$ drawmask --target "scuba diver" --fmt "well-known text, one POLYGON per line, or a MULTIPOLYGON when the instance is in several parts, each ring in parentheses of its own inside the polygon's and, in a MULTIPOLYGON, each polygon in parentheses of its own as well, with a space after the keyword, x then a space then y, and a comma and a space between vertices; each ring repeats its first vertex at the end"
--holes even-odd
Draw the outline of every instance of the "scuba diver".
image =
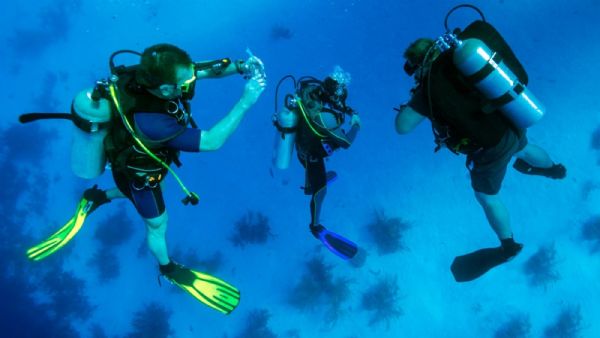
POLYGON ((277 130, 277 143, 274 155, 274 166, 279 169, 287 169, 295 145, 297 156, 305 171, 304 193, 311 196, 309 207, 310 211, 309 229, 314 237, 319 240, 331 251, 343 259, 351 259, 357 252, 358 248, 356 244, 340 235, 326 229, 320 222, 321 211, 328 184, 336 178, 336 172, 326 170, 325 161, 338 148, 348 149, 353 142, 361 125, 359 115, 345 103, 348 94, 347 87, 350 81, 350 75, 337 66, 332 74, 322 81, 312 77, 303 77, 297 80, 290 74, 281 79, 277 86, 273 122, 277 130), (289 77, 294 81, 295 94, 286 94, 284 108, 278 112, 278 87, 289 77), (344 127, 347 116, 350 120, 350 130, 346 133, 344 127))
POLYGON ((516 157, 513 167, 520 172, 529 175, 539 175, 554 179, 563 179, 566 175, 566 167, 553 162, 547 152, 538 146, 528 143, 525 131, 545 114, 541 105, 526 86, 528 79, 526 72, 501 35, 487 22, 479 9, 470 5, 461 5, 454 8, 447 14, 445 24, 447 33, 436 40, 421 38, 410 44, 404 54, 406 61, 404 69, 409 76, 413 76, 416 82, 409 101, 399 107, 395 122, 395 128, 398 134, 407 134, 426 118, 431 121, 436 147, 435 152, 444 146, 456 154, 466 154, 466 162, 476 199, 483 209, 488 221, 501 243, 499 247, 482 249, 466 255, 456 257, 451 267, 455 280, 459 282, 474 280, 492 268, 513 259, 522 249, 523 245, 514 241, 507 208, 498 194, 511 157, 516 157), (464 6, 475 9, 482 19, 474 21, 463 30, 456 29, 452 32, 448 31, 447 19, 453 11, 464 6))
POLYGON ((141 53, 126 50, 114 52, 110 59, 111 78, 98 81, 94 89, 84 90, 74 98, 70 114, 25 114, 20 118, 23 123, 39 119, 58 118, 71 119, 75 125, 72 152, 72 169, 80 178, 92 179, 101 176, 108 161, 116 185, 114 189, 102 190, 95 186, 85 191, 72 219, 48 239, 28 250, 29 259, 37 261, 48 257, 69 242, 81 228, 87 216, 100 206, 117 198, 129 198, 146 225, 146 238, 149 249, 158 261, 160 273, 167 279, 210 307, 227 315, 239 304, 240 294, 235 287, 217 278, 191 269, 173 261, 169 256, 165 237, 168 218, 161 187, 164 178, 170 171, 185 193, 184 204, 198 204, 198 195, 188 190, 170 166, 173 162, 179 167, 179 152, 201 152, 218 150, 237 128, 245 114, 256 102, 266 86, 266 77, 261 60, 251 54, 248 59, 234 62, 227 58, 206 62, 193 62, 187 52, 171 44, 159 44, 148 47, 141 53), (199 130, 191 114, 190 101, 194 96, 196 81, 205 78, 217 78, 240 73, 247 80, 241 98, 223 118, 207 130, 199 130), (140 63, 132 66, 115 66, 114 57, 124 53, 139 55, 140 63))

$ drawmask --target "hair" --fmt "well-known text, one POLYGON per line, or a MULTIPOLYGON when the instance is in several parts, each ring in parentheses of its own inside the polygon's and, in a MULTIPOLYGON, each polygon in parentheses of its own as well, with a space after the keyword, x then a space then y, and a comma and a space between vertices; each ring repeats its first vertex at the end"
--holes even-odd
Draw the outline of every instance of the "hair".
POLYGON ((404 53, 404 58, 412 64, 415 65, 421 65, 428 51, 434 44, 434 40, 427 38, 419 38, 408 46, 404 53))
POLYGON ((151 46, 145 49, 141 56, 141 61, 136 73, 136 79, 138 83, 151 88, 156 87, 163 83, 174 83, 177 81, 176 76, 176 69, 181 66, 188 66, 192 64, 192 60, 188 53, 174 45, 164 43, 151 46))

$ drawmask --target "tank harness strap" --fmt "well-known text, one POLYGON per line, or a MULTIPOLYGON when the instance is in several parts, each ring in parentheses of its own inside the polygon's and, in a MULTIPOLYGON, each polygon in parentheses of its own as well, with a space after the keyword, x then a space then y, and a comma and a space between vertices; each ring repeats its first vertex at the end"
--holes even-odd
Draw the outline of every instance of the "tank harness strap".
POLYGON ((525 90, 525 87, 519 82, 510 90, 504 94, 497 98, 490 100, 486 100, 489 102, 481 109, 485 113, 491 113, 495 111, 499 108, 514 100, 525 90))
POLYGON ((301 112, 303 117, 305 120, 307 124, 314 134, 321 138, 325 138, 327 136, 318 132, 314 126, 313 126, 312 122, 308 116, 305 109, 304 105, 301 99, 297 96, 296 97, 296 101, 301 112))
POLYGON ((73 103, 71 105, 71 119, 74 124, 80 129, 86 132, 90 133, 99 132, 97 131, 108 129, 112 123, 110 121, 104 122, 92 122, 85 119, 79 116, 76 112, 73 103))
POLYGON ((142 142, 136 135, 130 123, 122 111, 117 92, 114 83, 110 83, 109 86, 110 96, 117 111, 126 129, 132 137, 135 142, 146 154, 172 174, 186 195, 186 196, 182 201, 185 205, 189 204, 196 205, 199 201, 198 195, 188 190, 179 177, 170 166, 159 158, 150 150, 142 142))
POLYGON ((478 71, 466 77, 465 76, 466 80, 472 84, 478 83, 490 75, 498 66, 503 60, 503 58, 498 52, 494 52, 491 57, 487 62, 485 66, 478 71))
POLYGON ((281 133, 281 138, 283 139, 285 136, 285 134, 291 134, 296 132, 297 131, 297 127, 282 127, 276 117, 274 115, 273 120, 273 124, 277 130, 281 133))

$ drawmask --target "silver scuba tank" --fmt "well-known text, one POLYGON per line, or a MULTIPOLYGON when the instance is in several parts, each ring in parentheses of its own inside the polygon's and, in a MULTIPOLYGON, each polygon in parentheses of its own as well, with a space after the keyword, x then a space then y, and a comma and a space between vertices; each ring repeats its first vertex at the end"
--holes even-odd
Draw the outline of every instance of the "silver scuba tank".
POLYGON ((106 164, 106 156, 103 141, 108 132, 111 116, 111 106, 109 101, 102 98, 95 100, 92 97, 93 89, 90 88, 77 94, 72 103, 71 111, 74 125, 73 136, 71 151, 71 167, 76 176, 86 179, 96 178, 104 172, 106 164))
POLYGON ((496 53, 489 48, 482 40, 470 38, 463 41, 456 39, 453 55, 454 64, 466 77, 470 77, 479 91, 488 99, 492 101, 493 108, 501 111, 516 127, 524 129, 530 127, 542 118, 545 110, 537 99, 525 85, 521 83, 516 75, 501 61, 496 60, 496 53))
POLYGON ((283 170, 288 168, 290 163, 296 137, 296 133, 294 129, 298 123, 298 118, 297 113, 284 107, 274 117, 274 121, 279 127, 275 136, 275 146, 273 156, 273 165, 277 168, 283 170))

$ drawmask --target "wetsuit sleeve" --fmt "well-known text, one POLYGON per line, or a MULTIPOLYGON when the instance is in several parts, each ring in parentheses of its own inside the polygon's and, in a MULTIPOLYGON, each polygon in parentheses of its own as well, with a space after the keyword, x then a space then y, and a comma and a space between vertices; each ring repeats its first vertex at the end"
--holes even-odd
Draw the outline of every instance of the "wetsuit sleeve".
POLYGON ((354 125, 346 135, 347 138, 350 143, 353 143, 357 135, 360 128, 358 125, 354 125))
POLYGON ((175 118, 165 114, 159 113, 136 113, 134 116, 136 126, 142 137, 151 141, 164 143, 166 146, 177 150, 189 152, 199 152, 201 130, 192 128, 185 127, 179 124, 175 118))
POLYGON ((330 135, 326 142, 333 146, 335 148, 340 148, 348 149, 354 141, 360 128, 358 125, 354 125, 348 133, 344 132, 341 128, 335 131, 330 131, 330 135))
POLYGON ((423 86, 419 85, 411 90, 412 95, 411 98, 407 104, 408 106, 418 113, 424 116, 429 116, 429 109, 427 99, 423 89, 423 86))

